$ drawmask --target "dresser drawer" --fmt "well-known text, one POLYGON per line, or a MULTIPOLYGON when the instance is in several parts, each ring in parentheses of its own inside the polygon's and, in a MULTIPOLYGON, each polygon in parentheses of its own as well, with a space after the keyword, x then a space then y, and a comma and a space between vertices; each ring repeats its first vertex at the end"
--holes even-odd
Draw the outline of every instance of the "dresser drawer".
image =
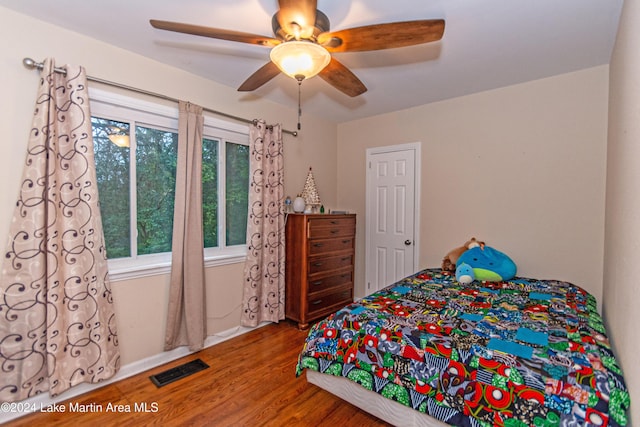
POLYGON ((353 264, 353 257, 352 253, 347 255, 344 255, 328 257, 321 257, 309 258, 308 265, 308 274, 311 275, 338 269, 343 267, 352 266, 353 264))
POLYGON ((349 270, 335 275, 330 276, 311 279, 308 282, 308 290, 309 294, 311 294, 342 286, 346 284, 352 284, 353 280, 353 273, 350 268, 349 270))
POLYGON ((320 240, 318 239, 310 240, 308 250, 309 255, 316 255, 324 253, 339 251, 354 250, 354 238, 350 236, 345 236, 332 239, 326 239, 320 240))
POLYGON ((308 303, 308 308, 309 318, 316 318, 320 317, 324 314, 329 314, 344 306, 345 306, 353 302, 352 288, 348 288, 337 292, 318 297, 309 298, 308 303))
POLYGON ((329 216, 326 218, 314 218, 309 220, 308 225, 308 237, 311 239, 321 239, 332 238, 340 236, 353 236, 355 233, 355 217, 341 217, 333 218, 329 216))

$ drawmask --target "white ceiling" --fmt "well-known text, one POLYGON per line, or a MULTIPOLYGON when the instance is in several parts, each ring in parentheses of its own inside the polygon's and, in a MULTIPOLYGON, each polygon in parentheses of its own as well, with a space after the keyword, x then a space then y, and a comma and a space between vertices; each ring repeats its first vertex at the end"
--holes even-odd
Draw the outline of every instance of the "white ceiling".
MULTIPOLYGON (((303 82, 302 94, 304 113, 318 115, 338 123, 388 112, 609 63, 623 0, 318 0, 318 8, 330 18, 332 30, 379 23, 420 19, 442 18, 446 20, 444 38, 438 42, 411 47, 371 52, 338 53, 333 55, 357 75, 368 88, 368 92, 356 98, 346 96, 318 77, 303 82)), ((149 19, 168 20, 272 36, 271 19, 277 8, 277 0, 55 0, 0 0, 0 5, 174 66, 234 88, 269 60, 269 48, 158 30, 149 26, 149 19)), ((264 98, 292 107, 297 104, 297 82, 280 74, 255 92, 239 94, 240 99, 264 98)))

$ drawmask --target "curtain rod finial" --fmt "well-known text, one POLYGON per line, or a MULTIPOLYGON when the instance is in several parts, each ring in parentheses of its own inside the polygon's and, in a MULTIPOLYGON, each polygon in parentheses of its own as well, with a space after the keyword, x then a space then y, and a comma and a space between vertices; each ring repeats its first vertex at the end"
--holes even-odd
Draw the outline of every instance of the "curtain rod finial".
POLYGON ((27 58, 29 57, 25 58, 24 58, 22 62, 25 67, 30 69, 39 68, 39 64, 31 58, 27 58))

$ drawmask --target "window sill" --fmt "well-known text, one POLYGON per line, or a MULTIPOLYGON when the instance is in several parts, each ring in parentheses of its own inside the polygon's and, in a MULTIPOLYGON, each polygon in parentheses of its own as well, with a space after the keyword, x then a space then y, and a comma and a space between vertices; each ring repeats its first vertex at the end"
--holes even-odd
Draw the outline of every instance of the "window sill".
MULTIPOLYGON (((137 263, 135 265, 123 263, 118 260, 109 260, 109 278, 110 282, 114 282, 134 279, 159 275, 170 274, 171 270, 171 260, 168 256, 166 259, 159 260, 155 262, 137 263)), ((244 251, 224 254, 220 254, 205 256, 204 267, 207 268, 231 264, 244 263, 246 259, 246 250, 244 251)))

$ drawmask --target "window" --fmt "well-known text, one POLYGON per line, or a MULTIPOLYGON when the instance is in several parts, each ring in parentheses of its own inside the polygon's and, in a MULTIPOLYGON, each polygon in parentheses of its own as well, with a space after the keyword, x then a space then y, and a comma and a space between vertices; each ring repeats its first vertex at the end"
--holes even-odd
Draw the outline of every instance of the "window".
MULTIPOLYGON (((95 159, 103 227, 111 277, 117 279, 168 272, 170 267, 177 156, 177 109, 104 92, 93 90, 91 104, 95 159)), ((244 260, 246 252, 246 230, 249 178, 248 128, 209 117, 205 117, 202 157, 203 217, 203 228, 206 265, 244 260)))

